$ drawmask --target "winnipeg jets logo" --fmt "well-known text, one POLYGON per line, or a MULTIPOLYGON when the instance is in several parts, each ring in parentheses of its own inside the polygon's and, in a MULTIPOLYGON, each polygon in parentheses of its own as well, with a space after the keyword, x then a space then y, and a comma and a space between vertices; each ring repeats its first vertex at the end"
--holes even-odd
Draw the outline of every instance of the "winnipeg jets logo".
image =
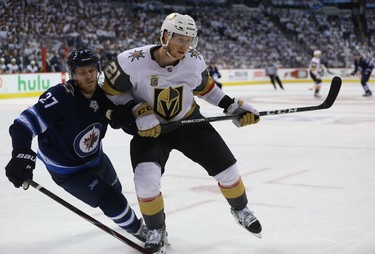
POLYGON ((100 134, 102 126, 100 123, 94 123, 96 124, 92 124, 79 133, 75 139, 74 144, 74 148, 77 155, 81 157, 86 157, 96 152, 98 148, 98 146, 100 142, 100 134))
POLYGON ((131 58, 131 62, 133 62, 136 58, 138 61, 141 57, 144 58, 145 56, 145 52, 142 50, 136 50, 132 52, 131 52, 129 56, 127 57, 130 58, 131 58))
POLYGON ((86 150, 88 151, 92 149, 97 141, 98 141, 99 138, 98 133, 97 134, 94 128, 91 133, 87 136, 89 137, 84 138, 83 144, 86 150))
POLYGON ((196 50, 197 49, 191 48, 190 48, 188 52, 189 54, 190 52, 190 56, 193 57, 201 59, 201 53, 196 50))

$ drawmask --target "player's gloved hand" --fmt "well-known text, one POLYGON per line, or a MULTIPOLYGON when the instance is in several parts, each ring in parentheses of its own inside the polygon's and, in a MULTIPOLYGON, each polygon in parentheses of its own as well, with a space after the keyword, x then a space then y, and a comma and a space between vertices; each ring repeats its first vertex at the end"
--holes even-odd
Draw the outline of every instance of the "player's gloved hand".
POLYGON ((6 174, 10 182, 12 182, 15 187, 18 188, 22 185, 24 181, 28 180, 32 180, 33 176, 33 171, 35 167, 36 159, 36 153, 30 149, 16 149, 12 151, 12 158, 9 162, 5 168, 6 174))
POLYGON ((233 120, 233 122, 237 127, 241 127, 252 124, 256 124, 260 120, 258 111, 255 109, 250 105, 241 100, 234 98, 234 103, 232 103, 225 111, 224 109, 224 113, 229 114, 239 114, 241 118, 233 120))
POLYGON ((367 68, 364 73, 366 75, 370 75, 372 71, 372 69, 371 68, 367 68))
POLYGON ((327 69, 327 73, 331 75, 335 75, 336 74, 331 71, 327 69))
POLYGON ((155 138, 159 136, 161 132, 161 128, 159 120, 158 120, 153 111, 153 110, 150 105, 146 102, 142 102, 142 103, 137 104, 132 110, 134 116, 135 116, 136 120, 136 124, 138 128, 138 134, 142 137, 151 137, 155 138))
POLYGON ((110 120, 110 124, 112 128, 116 129, 123 128, 131 128, 133 125, 135 128, 135 118, 133 114, 132 113, 131 108, 127 105, 117 105, 119 106, 115 106, 115 108, 106 112, 106 117, 110 120))
POLYGON ((356 72, 354 71, 353 71, 349 74, 352 76, 354 76, 356 72))

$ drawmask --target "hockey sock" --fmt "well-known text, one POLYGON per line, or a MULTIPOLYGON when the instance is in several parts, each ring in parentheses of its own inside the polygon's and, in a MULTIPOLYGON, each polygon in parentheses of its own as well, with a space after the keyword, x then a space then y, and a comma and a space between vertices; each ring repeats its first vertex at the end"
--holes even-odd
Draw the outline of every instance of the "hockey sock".
POLYGON ((132 208, 129 205, 127 200, 122 193, 116 191, 110 188, 103 196, 99 201, 99 208, 103 211, 105 215, 115 222, 118 226, 124 229, 130 233, 136 233, 140 226, 140 222, 132 208))
POLYGON ((246 194, 244 185, 241 179, 237 182, 237 183, 231 186, 222 186, 219 184, 220 189, 222 193, 227 200, 230 206, 236 210, 240 210, 244 208, 247 204, 248 203, 247 196, 246 194))
POLYGON ((160 192, 160 195, 154 198, 149 200, 147 199, 138 199, 140 209, 144 219, 145 223, 149 230, 158 229, 159 229, 163 228, 165 224, 164 203, 162 194, 160 192))

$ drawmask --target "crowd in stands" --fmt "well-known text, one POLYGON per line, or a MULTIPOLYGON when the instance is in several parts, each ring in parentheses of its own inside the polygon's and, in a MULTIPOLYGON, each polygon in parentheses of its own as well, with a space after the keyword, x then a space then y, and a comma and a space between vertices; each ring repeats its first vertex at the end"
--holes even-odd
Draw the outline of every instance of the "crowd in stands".
POLYGON ((102 65, 124 50, 138 46, 158 43, 161 23, 169 12, 179 12, 191 15, 196 21, 199 32, 199 41, 197 49, 202 52, 208 63, 215 63, 221 68, 263 68, 270 58, 281 67, 307 67, 314 49, 320 49, 329 67, 349 67, 353 50, 363 50, 370 53, 375 41, 375 9, 366 10, 368 40, 364 43, 360 43, 356 36, 351 14, 349 10, 338 15, 328 15, 322 9, 322 2, 318 0, 269 0, 267 5, 263 5, 261 1, 255 1, 257 8, 237 5, 229 6, 227 0, 221 0, 216 4, 213 0, 181 1, 122 1, 118 2, 86 0, 0 0, 0 73, 31 72, 45 71, 50 72, 66 71, 65 61, 69 52, 77 48, 89 47, 95 50, 101 57, 102 65))
POLYGON ((345 67, 346 59, 352 57, 351 46, 356 45, 358 42, 355 36, 350 13, 344 13, 339 16, 328 16, 318 12, 318 13, 307 10, 285 9, 276 9, 277 15, 282 26, 288 33, 292 34, 295 42, 310 52, 319 49, 323 52, 327 66, 345 67))

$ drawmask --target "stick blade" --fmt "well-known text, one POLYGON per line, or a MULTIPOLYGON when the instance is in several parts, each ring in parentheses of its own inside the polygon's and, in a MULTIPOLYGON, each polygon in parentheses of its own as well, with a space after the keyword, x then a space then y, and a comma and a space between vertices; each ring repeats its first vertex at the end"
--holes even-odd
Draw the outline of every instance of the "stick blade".
POLYGON ((332 79, 330 89, 327 97, 323 103, 321 104, 321 108, 325 108, 323 109, 329 108, 332 106, 336 99, 340 90, 342 82, 342 80, 340 77, 336 76, 332 79))

